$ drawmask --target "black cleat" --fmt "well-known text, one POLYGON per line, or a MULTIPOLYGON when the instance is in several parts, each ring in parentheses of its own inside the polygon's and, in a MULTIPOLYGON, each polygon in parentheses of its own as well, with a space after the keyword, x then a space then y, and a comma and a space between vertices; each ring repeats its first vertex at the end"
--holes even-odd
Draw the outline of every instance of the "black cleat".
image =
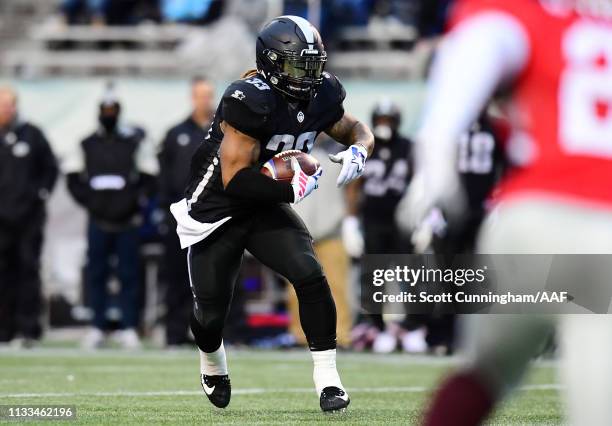
POLYGON ((350 402, 350 399, 345 391, 337 387, 333 386, 330 386, 323 389, 320 396, 320 406, 323 412, 345 411, 348 406, 350 402))
POLYGON ((201 377, 201 384, 205 394, 213 405, 219 408, 224 408, 229 404, 231 396, 231 384, 228 375, 216 376, 209 376, 202 374, 201 377))

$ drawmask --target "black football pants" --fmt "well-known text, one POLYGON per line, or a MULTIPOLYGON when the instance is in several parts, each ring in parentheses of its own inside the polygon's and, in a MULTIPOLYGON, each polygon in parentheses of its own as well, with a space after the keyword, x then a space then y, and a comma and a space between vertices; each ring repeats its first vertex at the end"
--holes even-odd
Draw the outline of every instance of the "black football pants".
POLYGON ((336 310, 327 281, 313 250, 311 236, 300 218, 287 204, 270 204, 257 208, 249 217, 232 219, 204 240, 191 247, 188 253, 190 282, 194 296, 194 315, 191 322, 191 327, 198 346, 203 352, 212 352, 220 347, 223 328, 228 312, 245 248, 261 262, 293 283, 299 303, 300 321, 311 350, 325 350, 336 348, 336 310))

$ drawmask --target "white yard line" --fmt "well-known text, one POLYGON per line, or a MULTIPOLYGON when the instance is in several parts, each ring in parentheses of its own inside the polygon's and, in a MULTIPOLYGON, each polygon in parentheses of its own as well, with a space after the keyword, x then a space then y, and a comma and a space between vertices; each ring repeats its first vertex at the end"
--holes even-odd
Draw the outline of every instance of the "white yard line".
MULTIPOLYGON (((104 392, 60 392, 38 393, 22 393, 0 394, 0 398, 34 398, 57 397, 77 397, 81 396, 92 397, 146 397, 169 396, 182 396, 203 395, 203 391, 181 390, 170 390, 168 391, 126 391, 104 392)), ((410 386, 408 387, 384 387, 348 388, 349 392, 354 393, 420 393, 429 391, 432 388, 420 386, 410 386)), ((282 389, 247 388, 231 390, 234 395, 262 394, 285 393, 314 393, 313 388, 288 388, 282 389)), ((526 385, 518 389, 524 391, 559 390, 564 388, 558 384, 550 383, 552 384, 540 384, 526 385)))
MULTIPOLYGON (((0 347, 0 361, 4 358, 31 358, 66 357, 108 359, 114 360, 118 358, 129 359, 145 358, 167 361, 173 359, 197 359, 197 351, 188 349, 170 350, 149 349, 134 351, 127 351, 119 349, 104 349, 96 351, 84 351, 79 349, 57 348, 36 348, 28 350, 18 350, 0 347)), ((461 361, 460 356, 436 357, 428 355, 402 354, 403 353, 382 354, 347 352, 339 352, 338 357, 339 362, 345 361, 374 362, 381 364, 404 365, 410 364, 417 365, 437 365, 442 366, 455 365, 461 361)), ((312 361, 308 351, 296 349, 290 350, 262 350, 240 349, 228 349, 228 358, 269 361, 294 362, 312 361)), ((536 360, 534 366, 553 367, 558 362, 554 359, 536 360)))

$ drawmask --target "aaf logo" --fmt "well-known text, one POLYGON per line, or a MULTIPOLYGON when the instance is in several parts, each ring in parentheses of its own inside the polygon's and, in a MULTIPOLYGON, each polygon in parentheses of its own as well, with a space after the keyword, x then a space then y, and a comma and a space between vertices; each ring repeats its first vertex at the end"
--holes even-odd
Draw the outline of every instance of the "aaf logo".
POLYGON ((247 97, 245 96, 243 92, 239 90, 235 90, 233 94, 230 96, 241 101, 247 97))

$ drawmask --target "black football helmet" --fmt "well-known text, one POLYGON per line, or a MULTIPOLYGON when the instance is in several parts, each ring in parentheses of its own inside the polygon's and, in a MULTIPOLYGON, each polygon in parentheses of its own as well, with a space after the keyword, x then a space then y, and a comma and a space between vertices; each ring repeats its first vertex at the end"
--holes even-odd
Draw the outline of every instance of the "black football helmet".
POLYGON ((381 99, 375 106, 372 112, 372 127, 374 135, 377 141, 388 142, 397 136, 398 131, 401 121, 401 113, 397 105, 389 99, 381 99))
POLYGON ((256 45, 256 60, 258 71, 263 74, 274 87, 284 94, 295 99, 305 101, 312 99, 323 80, 322 75, 327 57, 321 37, 316 28, 305 19, 300 17, 287 15, 276 18, 264 26, 258 35, 256 45))
POLYGON ((371 118, 373 126, 376 126, 380 118, 386 118, 390 119, 393 129, 396 130, 398 129, 401 123, 401 112, 399 108, 392 100, 386 98, 377 102, 372 112, 372 116, 371 118))

